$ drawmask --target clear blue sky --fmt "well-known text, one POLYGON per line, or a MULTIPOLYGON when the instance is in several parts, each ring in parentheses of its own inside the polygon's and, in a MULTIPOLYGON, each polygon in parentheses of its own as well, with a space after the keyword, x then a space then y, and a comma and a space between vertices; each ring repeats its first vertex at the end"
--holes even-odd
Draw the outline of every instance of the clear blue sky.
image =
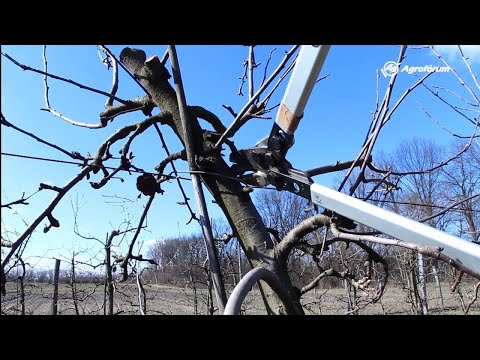
MULTIPOLYGON (((374 110, 376 94, 376 73, 388 61, 397 59, 399 46, 343 46, 332 46, 321 74, 331 74, 317 85, 307 106, 304 117, 296 134, 296 143, 287 156, 296 168, 305 169, 355 158, 362 144, 374 110)), ((25 252, 29 256, 44 256, 49 259, 83 249, 89 249, 90 254, 98 254, 98 242, 79 238, 73 232, 73 213, 71 203, 80 200, 79 229, 84 234, 104 239, 107 232, 117 228, 125 220, 137 223, 147 199, 143 196, 139 199, 135 184, 138 174, 120 174, 125 182, 114 179, 101 190, 93 190, 86 179, 66 195, 53 213, 62 226, 44 234, 42 225, 37 228, 25 252), (106 203, 115 195, 133 200, 123 205, 106 203)), ((40 109, 44 107, 43 75, 23 71, 2 56, 1 63, 1 106, 3 115, 12 123, 68 150, 94 154, 102 142, 116 130, 128 124, 143 120, 141 112, 118 117, 105 128, 95 130, 73 126, 40 109)), ((237 94, 248 48, 243 46, 183 46, 177 47, 187 100, 190 105, 200 105, 215 113, 228 126, 234 118, 221 106, 228 103, 237 113, 248 99, 237 94)), ((449 144, 453 138, 426 116, 418 105, 422 104, 445 126, 464 135, 471 134, 473 128, 421 87, 408 97, 381 135, 374 155, 379 151, 390 152, 403 140, 415 136, 429 138, 441 144, 449 144)), ((27 196, 36 191, 40 182, 63 187, 81 169, 76 166, 1 156, 1 204, 19 199, 24 191, 27 196)), ((112 73, 101 63, 95 46, 49 46, 47 50, 49 71, 53 73, 109 92, 112 73)), ((162 184, 165 194, 156 198, 148 216, 148 229, 140 234, 139 243, 145 242, 143 249, 154 239, 199 231, 197 223, 186 224, 190 217, 186 207, 176 204, 181 198, 176 182, 162 184)), ((87 92, 69 84, 50 79, 50 101, 53 108, 68 117, 81 122, 98 123, 106 99, 100 95, 87 92)), ((44 190, 31 198, 28 206, 18 205, 12 210, 2 208, 2 235, 11 240, 17 239, 11 231, 23 232, 26 227, 21 219, 30 224, 54 196, 53 192, 44 190)), ((70 161, 65 155, 2 125, 1 130, 1 151, 70 161)), ((136 165, 150 172, 166 156, 152 127, 132 144, 136 165)), ((252 120, 234 138, 238 148, 249 147, 269 133, 273 120, 252 120)), ((23 64, 42 69, 42 46, 10 46, 2 46, 2 50, 23 64)), ((411 66, 443 65, 428 49, 407 51, 405 63, 411 66)), ((467 93, 452 73, 438 73, 431 77, 427 84, 448 87, 468 98, 467 93)), ((141 89, 121 70, 118 96, 124 99, 144 95, 141 89)), ((455 48, 443 46, 438 49, 468 80, 465 67, 455 48)), ((416 81, 415 76, 401 73, 393 95, 392 106, 403 92, 416 81)), ((258 87, 268 55, 273 46, 256 47, 256 61, 261 64, 255 80, 258 87)), ((480 74, 480 47, 464 47, 475 71, 480 74)), ((145 50, 148 56, 165 54, 166 46, 127 45, 145 50)), ((273 53, 269 73, 275 68, 289 46, 281 45, 273 53)), ((180 150, 179 142, 166 127, 164 133, 171 152, 180 150)), ((208 201, 210 216, 218 219, 221 215, 217 206, 208 201)), ((332 187, 333 176, 318 176, 315 181, 332 187)), ((380 75, 380 94, 382 98, 389 79, 380 75)), ((287 81, 270 104, 279 102, 287 81)), ((188 194, 194 199, 190 182, 183 182, 188 194)), ((118 56, 123 46, 116 45, 109 48, 118 56)), ((123 250, 131 238, 132 234, 126 236, 120 246, 123 250)), ((186 164, 178 164, 179 169, 187 170, 186 164)), ((51 261, 43 259, 40 264, 45 265, 51 261)), ((35 264, 36 258, 30 257, 30 263, 35 264)), ((93 181, 101 179, 94 176, 93 181)), ((247 94, 246 84, 243 91, 247 94)))

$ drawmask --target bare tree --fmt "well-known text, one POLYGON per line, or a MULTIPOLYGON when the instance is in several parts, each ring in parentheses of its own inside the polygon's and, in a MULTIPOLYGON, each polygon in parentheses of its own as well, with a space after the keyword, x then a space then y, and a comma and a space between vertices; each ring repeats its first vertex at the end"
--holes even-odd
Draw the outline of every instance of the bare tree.
MULTIPOLYGON (((286 52, 273 72, 268 67, 271 55, 265 63, 263 80, 256 90, 253 75, 260 70, 253 45, 248 47, 248 57, 241 83, 248 82, 248 100, 238 112, 227 105, 223 106, 235 117, 228 127, 216 114, 200 106, 187 105, 181 79, 181 71, 174 47, 170 45, 168 54, 161 58, 154 54, 147 54, 141 49, 124 48, 118 55, 105 46, 99 46, 102 59, 112 70, 112 86, 109 92, 96 89, 82 83, 53 74, 47 66, 46 46, 43 50, 43 69, 37 69, 19 62, 7 53, 1 52, 4 58, 24 70, 42 75, 45 87, 45 110, 74 126, 88 128, 92 130, 106 128, 124 114, 136 112, 140 121, 121 127, 98 146, 94 156, 69 151, 15 125, 15 120, 1 115, 2 126, 9 127, 70 157, 82 169, 63 186, 56 186, 40 183, 40 190, 53 193, 52 200, 45 208, 12 242, 12 246, 2 258, 2 286, 6 285, 5 275, 12 267, 13 255, 22 250, 32 233, 42 221, 49 221, 44 231, 59 227, 60 222, 54 213, 58 204, 70 190, 86 179, 93 189, 101 189, 123 172, 138 173, 137 190, 147 197, 142 214, 136 223, 127 227, 135 233, 125 241, 125 250, 116 260, 121 282, 137 281, 139 292, 142 286, 135 271, 138 262, 156 263, 155 259, 144 259, 136 247, 139 234, 145 227, 147 215, 152 204, 164 191, 160 185, 173 179, 178 184, 191 221, 198 221, 203 231, 211 278, 217 299, 217 306, 222 310, 225 294, 210 222, 206 209, 201 182, 206 187, 223 213, 231 229, 230 234, 237 239, 251 267, 268 269, 281 285, 281 296, 264 281, 258 282, 267 312, 271 314, 305 314, 300 298, 328 276, 344 280, 357 291, 369 293, 369 302, 376 302, 382 297, 388 278, 389 268, 383 252, 370 244, 400 246, 447 262, 462 272, 479 275, 443 254, 439 248, 417 246, 406 241, 393 240, 361 228, 352 221, 327 210, 322 212, 314 211, 306 219, 299 215, 299 202, 293 200, 289 203, 296 208, 297 215, 286 222, 279 218, 277 234, 269 230, 251 196, 252 187, 244 185, 228 160, 223 157, 225 151, 236 152, 236 146, 232 140, 239 129, 252 119, 264 118, 278 106, 269 104, 273 94, 292 69, 298 45, 286 52), (106 97, 105 108, 100 112, 98 122, 92 123, 71 119, 54 109, 50 104, 48 82, 51 78, 106 97), (155 130, 166 155, 154 169, 141 169, 132 151, 132 143, 140 140, 147 129, 155 130), (290 265, 293 251, 300 251, 318 266, 319 275, 312 279, 301 278, 301 285, 294 283, 290 265), (173 164, 181 160, 188 162, 198 206, 198 215, 194 212, 182 186, 182 178, 173 164), (119 70, 127 74, 145 95, 125 101, 116 94, 120 87, 118 74, 119 70), (366 266, 351 263, 345 257, 346 253, 340 252, 340 263, 325 261, 330 250, 335 248, 339 243, 356 249, 366 266), (161 132, 160 127, 169 127, 177 137, 179 146, 176 152, 170 152, 161 132), (374 288, 372 282, 372 273, 379 267, 384 275, 374 288), (114 150, 121 156, 112 156, 114 150), (170 69, 166 64, 170 56, 170 69), (314 235, 321 228, 320 236, 314 235), (172 172, 165 170, 171 165, 172 172)), ((367 201, 379 189, 389 194, 396 189, 395 171, 375 167, 372 158, 374 149, 380 134, 405 99, 419 89, 430 90, 433 72, 429 72, 404 89, 394 92, 400 73, 392 74, 382 100, 378 91, 374 113, 363 144, 355 159, 322 167, 317 174, 348 169, 339 187, 354 197, 359 186, 370 185, 364 197, 367 201), (349 189, 343 189, 346 183, 352 184, 349 189)), ((433 203, 437 171, 450 161, 435 163, 433 157, 428 169, 420 169, 426 176, 420 178, 414 176, 418 169, 404 168, 401 177, 409 170, 412 184, 416 186, 419 199, 429 206, 433 203)), ((452 72, 469 98, 466 104, 473 108, 479 105, 478 83, 467 60, 467 73, 473 77, 466 82, 456 71, 452 72)), ((434 95, 476 128, 477 119, 456 108, 443 92, 434 95)), ((401 65, 406 56, 407 46, 400 46, 397 63, 401 65)), ((5 204, 10 207, 24 205, 26 199, 23 195, 19 200, 5 204)), ((131 307, 143 309, 141 302, 132 302, 131 307)), ((358 304, 351 303, 351 311, 358 312, 358 304)), ((404 164, 413 167, 421 160, 404 164)), ((163 266, 169 261, 162 258, 159 263, 163 266)), ((476 139, 475 129, 469 139, 476 139)), ((447 62, 432 48, 439 57, 439 61, 447 62)), ((435 214, 431 213, 430 218, 433 224, 435 214)), ((180 254, 171 254, 172 259, 180 254)), ((419 153, 411 153, 414 158, 419 153)), ((107 289, 111 281, 107 279, 107 289)))

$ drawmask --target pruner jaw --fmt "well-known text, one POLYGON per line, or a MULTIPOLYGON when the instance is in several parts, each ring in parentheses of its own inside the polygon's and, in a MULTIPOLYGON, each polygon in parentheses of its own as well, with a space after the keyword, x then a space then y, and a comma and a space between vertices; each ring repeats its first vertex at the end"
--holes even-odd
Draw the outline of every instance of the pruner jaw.
POLYGON ((260 187, 264 188, 270 185, 267 174, 263 171, 258 171, 239 177, 239 179, 242 183, 253 186, 260 187))

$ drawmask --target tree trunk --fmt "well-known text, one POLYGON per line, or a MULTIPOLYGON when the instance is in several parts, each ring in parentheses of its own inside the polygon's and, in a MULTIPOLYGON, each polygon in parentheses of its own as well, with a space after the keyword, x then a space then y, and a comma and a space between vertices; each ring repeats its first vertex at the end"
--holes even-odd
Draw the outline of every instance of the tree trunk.
POLYGON ((52 315, 57 315, 58 305, 58 290, 59 278, 60 264, 60 260, 56 258, 55 265, 54 274, 53 285, 53 289, 52 310, 52 315))
POLYGON ((418 253, 417 255, 418 263, 418 281, 419 297, 421 308, 422 314, 424 315, 428 315, 428 303, 426 287, 426 283, 424 263, 422 254, 418 253))
POLYGON ((441 283, 438 272, 437 267, 438 262, 435 262, 432 266, 432 270, 435 282, 436 291, 437 297, 437 306, 441 312, 444 312, 444 303, 443 294, 441 286, 441 283))
POLYGON ((115 237, 117 232, 113 232, 108 235, 107 234, 107 238, 105 246, 106 257, 105 261, 106 265, 106 275, 105 282, 106 280, 105 292, 105 296, 107 299, 108 315, 113 315, 114 311, 114 293, 113 278, 113 274, 111 260, 111 246, 114 235, 115 237))
POLYGON ((237 242, 238 260, 238 280, 239 282, 242 278, 242 267, 241 252, 241 248, 240 241, 237 242))
POLYGON ((193 277, 193 275, 190 270, 189 278, 190 276, 190 281, 192 285, 194 296, 193 303, 194 301, 194 315, 198 315, 198 298, 196 282, 193 277))
MULTIPOLYGON (((243 191, 243 186, 239 183, 220 176, 202 175, 202 179, 214 198, 225 214, 232 229, 240 241, 242 248, 252 267, 264 267, 275 273, 284 286, 294 304, 295 314, 304 314, 300 301, 300 293, 294 287, 288 274, 286 264, 278 260, 273 250, 273 243, 265 226, 249 195, 243 191)), ((157 106, 163 111, 170 113, 172 117, 171 122, 166 121, 184 145, 185 140, 175 92, 168 80, 169 76, 165 68, 157 58, 146 59, 145 52, 136 49, 124 48, 120 55, 120 60, 139 80, 149 93, 157 106)), ((218 173, 219 175, 232 176, 230 168, 221 156, 220 149, 213 150, 214 143, 219 139, 219 134, 202 130, 194 112, 190 110, 191 129, 195 143, 193 144, 197 162, 201 170, 218 173)), ((268 314, 282 314, 286 313, 279 298, 266 283, 260 281, 260 288, 267 310, 268 314)))
POLYGON ((411 304, 412 313, 416 315, 419 314, 420 303, 419 298, 416 269, 417 267, 415 260, 415 253, 411 253, 411 254, 408 258, 407 264, 409 271, 408 283, 409 295, 410 304, 411 304))
POLYGON ((79 312, 77 296, 76 291, 76 287, 75 268, 75 257, 73 256, 72 255, 71 268, 72 273, 71 278, 71 287, 72 297, 74 305, 75 313, 76 315, 80 315, 79 312))

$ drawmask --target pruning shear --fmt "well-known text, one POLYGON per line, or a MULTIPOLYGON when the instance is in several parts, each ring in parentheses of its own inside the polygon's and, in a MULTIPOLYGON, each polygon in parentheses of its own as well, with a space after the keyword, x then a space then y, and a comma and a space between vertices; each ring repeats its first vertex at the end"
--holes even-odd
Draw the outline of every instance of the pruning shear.
POLYGON ((443 253, 477 273, 480 279, 480 245, 446 233, 431 227, 313 182, 308 173, 294 168, 286 158, 287 151, 294 145, 294 133, 302 117, 306 105, 330 49, 330 45, 302 45, 273 126, 269 136, 262 139, 253 147, 231 153, 232 170, 241 181, 248 185, 263 187, 273 185, 278 191, 287 190, 329 210, 342 219, 348 230, 355 227, 354 221, 358 222, 401 240, 421 245, 440 247, 443 253))

